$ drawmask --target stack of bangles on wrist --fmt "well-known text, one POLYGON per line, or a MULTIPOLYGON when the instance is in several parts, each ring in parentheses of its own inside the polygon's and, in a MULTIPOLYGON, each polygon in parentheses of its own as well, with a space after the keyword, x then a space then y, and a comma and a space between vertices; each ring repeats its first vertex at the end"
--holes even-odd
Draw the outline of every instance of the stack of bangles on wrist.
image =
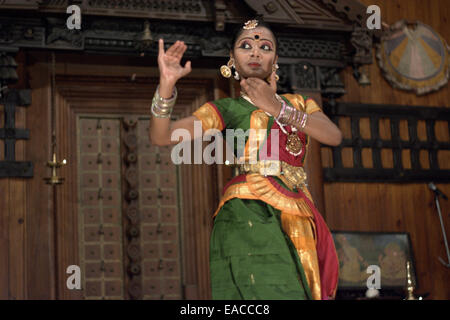
POLYGON ((175 86, 171 98, 167 99, 160 97, 159 92, 159 85, 157 86, 153 100, 152 99, 151 111, 154 117, 159 118, 169 118, 171 114, 176 101, 177 95, 177 91, 175 86))
POLYGON ((303 112, 292 107, 288 105, 287 104, 282 98, 278 99, 282 104, 281 110, 276 120, 283 124, 294 126, 301 130, 305 128, 308 118, 308 114, 305 112, 303 112))

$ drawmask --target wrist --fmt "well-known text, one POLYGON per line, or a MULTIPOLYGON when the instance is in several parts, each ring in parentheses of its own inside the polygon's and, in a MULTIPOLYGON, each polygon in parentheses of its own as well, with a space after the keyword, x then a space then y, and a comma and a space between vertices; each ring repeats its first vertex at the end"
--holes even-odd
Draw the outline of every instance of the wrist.
POLYGON ((278 119, 282 110, 283 106, 283 103, 277 100, 274 103, 274 109, 273 116, 278 119))
POLYGON ((275 95, 274 107, 274 111, 273 116, 274 114, 275 119, 280 120, 280 118, 282 118, 285 112, 286 105, 285 101, 280 97, 281 96, 275 95))
POLYGON ((161 79, 159 85, 159 92, 158 92, 160 96, 161 97, 165 99, 170 99, 172 96, 174 90, 175 84, 175 82, 168 81, 163 79, 161 79))

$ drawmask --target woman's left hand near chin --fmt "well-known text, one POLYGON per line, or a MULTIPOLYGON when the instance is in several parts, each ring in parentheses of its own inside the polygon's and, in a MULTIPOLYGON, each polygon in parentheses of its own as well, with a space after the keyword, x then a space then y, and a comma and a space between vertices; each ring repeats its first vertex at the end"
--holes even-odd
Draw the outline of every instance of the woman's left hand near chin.
POLYGON ((258 78, 252 77, 245 79, 241 80, 240 84, 242 88, 256 106, 260 108, 260 109, 269 113, 275 117, 279 115, 281 108, 281 104, 275 96, 277 89, 275 77, 275 73, 273 72, 270 78, 270 84, 263 80, 258 78))

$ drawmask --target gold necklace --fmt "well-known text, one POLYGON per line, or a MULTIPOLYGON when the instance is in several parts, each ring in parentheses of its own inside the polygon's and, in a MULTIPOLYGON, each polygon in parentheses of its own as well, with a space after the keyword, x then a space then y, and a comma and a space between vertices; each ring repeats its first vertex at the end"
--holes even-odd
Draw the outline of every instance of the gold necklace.
MULTIPOLYGON (((293 126, 291 126, 292 130, 291 134, 287 132, 284 127, 284 124, 281 124, 275 117, 275 120, 284 134, 285 134, 289 137, 287 137, 285 149, 291 154, 295 156, 297 156, 301 154, 303 148, 303 144, 300 138, 297 134, 297 129, 293 126)), ((241 91, 240 95, 249 102, 254 105, 254 104, 250 98, 246 94, 241 91)), ((276 93, 276 98, 281 102, 281 97, 277 94, 276 93)), ((268 112, 264 112, 269 116, 271 116, 268 112)))
POLYGON ((288 136, 286 143, 286 150, 291 154, 295 156, 301 155, 303 144, 300 138, 295 132, 291 132, 288 136))

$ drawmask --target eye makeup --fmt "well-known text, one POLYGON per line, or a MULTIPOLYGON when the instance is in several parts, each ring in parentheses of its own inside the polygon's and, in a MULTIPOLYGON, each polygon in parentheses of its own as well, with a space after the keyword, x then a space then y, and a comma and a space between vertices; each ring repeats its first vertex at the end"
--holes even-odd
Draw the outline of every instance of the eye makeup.
POLYGON ((243 41, 238 47, 238 48, 247 49, 251 49, 251 46, 247 41, 243 41))
POLYGON ((268 48, 263 50, 269 51, 273 51, 273 49, 271 45, 267 43, 263 43, 261 46, 262 49, 262 47, 266 47, 268 48))
MULTIPOLYGON (((246 39, 242 41, 238 47, 238 48, 247 49, 251 49, 252 47, 252 46, 247 39, 246 39)), ((273 50, 272 46, 270 42, 264 42, 259 46, 265 51, 273 51, 273 50)), ((259 45, 259 41, 255 41, 258 43, 259 45)))

